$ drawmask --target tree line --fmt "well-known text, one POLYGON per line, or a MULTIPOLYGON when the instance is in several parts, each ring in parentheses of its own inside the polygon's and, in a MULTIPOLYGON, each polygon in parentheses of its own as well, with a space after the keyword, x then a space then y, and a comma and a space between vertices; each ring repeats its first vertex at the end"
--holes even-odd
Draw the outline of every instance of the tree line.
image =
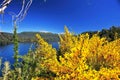
MULTIPOLYGON (((22 33, 18 33, 18 38, 19 42, 35 42, 36 40, 35 41, 35 36, 36 34, 40 34, 45 40, 45 41, 50 42, 58 42, 59 41, 59 37, 58 34, 51 33, 37 32, 20 32, 22 33)), ((0 35, 0 46, 5 45, 9 45, 7 44, 13 43, 13 34, 11 33, 1 32, 0 35)))
MULTIPOLYGON (((35 36, 36 34, 40 34, 43 38, 44 39, 46 40, 44 41, 51 42, 59 42, 59 35, 57 34, 52 33, 38 32, 20 32, 22 33, 18 33, 18 36, 19 42, 35 42, 36 40, 35 41, 35 36)), ((101 38, 104 37, 109 41, 112 41, 116 39, 116 38, 120 38, 120 27, 113 26, 108 29, 102 29, 102 30, 98 32, 99 31, 87 31, 80 34, 83 34, 88 33, 90 36, 91 37, 95 34, 97 33, 101 38)), ((13 43, 13 34, 11 33, 1 32, 0 35, 0 45, 3 46, 1 45, 6 45, 12 43, 13 43)))
POLYGON ((120 27, 113 26, 108 29, 103 29, 100 31, 89 31, 81 33, 84 34, 88 33, 91 38, 94 34, 99 34, 97 35, 101 37, 101 38, 105 37, 108 41, 113 41, 117 38, 120 38, 120 27))

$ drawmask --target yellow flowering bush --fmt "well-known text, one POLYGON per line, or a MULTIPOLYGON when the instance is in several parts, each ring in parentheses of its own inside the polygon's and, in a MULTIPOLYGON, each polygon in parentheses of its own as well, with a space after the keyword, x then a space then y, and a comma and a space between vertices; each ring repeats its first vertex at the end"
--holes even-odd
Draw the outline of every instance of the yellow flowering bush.
POLYGON ((36 35, 38 40, 38 46, 39 46, 36 50, 36 51, 38 58, 42 58, 41 59, 39 63, 40 67, 46 68, 46 72, 49 71, 53 72, 56 75, 54 76, 45 77, 39 76, 32 79, 34 80, 49 80, 47 79, 56 80, 120 80, 120 39, 117 39, 111 42, 109 42, 105 39, 107 38, 101 38, 96 34, 94 35, 90 38, 88 34, 75 35, 69 32, 66 26, 65 28, 65 32, 63 35, 59 35, 60 37, 59 51, 58 52, 50 45, 41 38, 38 34, 36 35))

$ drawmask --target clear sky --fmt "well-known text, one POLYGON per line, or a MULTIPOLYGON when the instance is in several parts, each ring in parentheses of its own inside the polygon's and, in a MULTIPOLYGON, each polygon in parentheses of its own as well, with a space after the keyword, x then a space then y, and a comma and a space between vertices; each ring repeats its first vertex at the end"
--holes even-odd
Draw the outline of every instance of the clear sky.
MULTIPOLYGON (((30 8, 27 15, 23 21, 19 23, 18 32, 29 31, 46 31, 56 33, 62 33, 64 30, 64 25, 67 25, 70 31, 77 33, 80 33, 85 31, 89 31, 100 30, 104 28, 107 29, 114 25, 115 26, 120 26, 120 5, 119 0, 33 0, 33 3, 30 8)), ((0 30, 2 30, 4 32, 11 32, 13 31, 13 27, 11 19, 11 16, 7 13, 12 12, 18 13, 20 9, 22 2, 22 0, 13 0, 6 10, 5 11, 4 20, 4 24, 0 23, 0 30)), ((0 0, 0 4, 2 1, 3 0, 0 0)), ((0 19, 1 21, 1 16, 0 19)))

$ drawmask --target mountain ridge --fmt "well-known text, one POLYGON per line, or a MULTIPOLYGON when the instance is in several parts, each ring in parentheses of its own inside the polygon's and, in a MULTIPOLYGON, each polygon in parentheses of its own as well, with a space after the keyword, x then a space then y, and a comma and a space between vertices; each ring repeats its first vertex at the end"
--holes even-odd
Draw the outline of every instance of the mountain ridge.
MULTIPOLYGON (((35 36, 36 34, 40 34, 43 39, 48 42, 59 42, 59 36, 60 34, 48 32, 38 32, 30 31, 32 32, 28 31, 24 32, 26 31, 18 33, 19 42, 35 42, 36 40, 35 36)), ((98 34, 101 38, 104 37, 109 41, 112 41, 116 39, 116 38, 120 38, 120 27, 113 26, 108 29, 102 29, 102 30, 98 32, 99 31, 87 31, 80 34, 84 34, 88 33, 91 38, 94 34, 98 34)), ((5 32, 1 32, 0 35, 0 45, 4 45, 8 44, 13 43, 13 34, 11 33, 5 32)))
MULTIPOLYGON (((34 42, 35 40, 35 36, 36 34, 40 34, 44 39, 45 41, 50 42, 58 42, 59 40, 58 34, 47 32, 49 33, 39 32, 21 32, 19 33, 18 34, 19 42, 34 42)), ((13 43, 13 33, 4 32, 0 32, 0 45, 6 45, 12 43, 13 43)))

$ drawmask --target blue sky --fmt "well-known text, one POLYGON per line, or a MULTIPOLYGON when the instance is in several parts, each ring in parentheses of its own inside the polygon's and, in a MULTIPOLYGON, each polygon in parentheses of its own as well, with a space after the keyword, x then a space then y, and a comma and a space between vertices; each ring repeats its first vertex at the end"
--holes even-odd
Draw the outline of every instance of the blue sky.
MULTIPOLYGON (((120 26, 120 5, 118 1, 119 0, 45 0, 33 0, 33 3, 30 8, 27 15, 23 21, 18 24, 18 32, 29 31, 46 31, 56 33, 62 33, 64 30, 64 25, 68 26, 69 30, 76 33, 80 33, 85 31, 89 31, 102 30, 103 28, 108 29, 112 26, 120 26)), ((5 9, 4 20, 4 24, 0 23, 0 30, 4 32, 11 32, 13 31, 13 27, 11 17, 11 16, 7 13, 12 12, 18 13, 20 9, 22 3, 21 1, 23 0, 13 0, 6 10, 5 9)), ((2 2, 1 0, 0 3, 2 2)), ((1 17, 0 19, 1 21, 1 17)))

